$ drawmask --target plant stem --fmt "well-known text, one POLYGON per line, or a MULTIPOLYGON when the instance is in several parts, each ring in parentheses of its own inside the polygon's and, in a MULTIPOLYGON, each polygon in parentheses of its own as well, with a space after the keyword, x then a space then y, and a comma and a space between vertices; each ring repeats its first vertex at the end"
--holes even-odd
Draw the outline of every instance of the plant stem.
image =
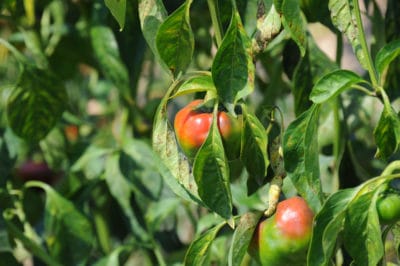
POLYGON ((353 88, 366 94, 367 95, 372 97, 376 97, 376 96, 375 92, 369 90, 364 87, 363 87, 359 85, 356 84, 352 85, 352 87, 353 88))
POLYGON ((153 250, 157 260, 159 266, 165 266, 167 265, 164 259, 161 251, 159 247, 155 242, 154 245, 154 250, 153 250))
POLYGON ((97 234, 99 241, 100 246, 102 250, 105 254, 107 254, 111 251, 110 238, 110 233, 106 223, 105 218, 102 213, 98 210, 95 210, 93 214, 95 227, 96 227, 97 234))
POLYGON ((340 188, 339 187, 339 170, 342 157, 343 153, 342 130, 342 124, 340 116, 340 104, 341 100, 340 95, 334 100, 333 105, 334 127, 334 134, 333 149, 334 161, 333 168, 334 174, 333 178, 335 179, 334 182, 334 186, 333 191, 335 191, 340 188))
MULTIPOLYGON (((333 104, 334 129, 333 152, 334 159, 333 166, 333 182, 334 188, 333 186, 332 192, 339 189, 339 172, 340 164, 342 159, 343 151, 343 142, 342 138, 343 132, 342 123, 340 115, 341 105, 341 98, 339 94, 334 101, 333 104)), ((343 37, 341 33, 337 31, 337 40, 336 59, 336 63, 340 68, 343 52, 343 37)))
POLYGON ((223 37, 222 29, 221 20, 220 22, 219 15, 218 0, 207 0, 208 5, 211 17, 213 28, 215 32, 215 37, 218 48, 221 45, 222 41, 222 35, 223 37))
POLYGON ((14 46, 7 41, 1 38, 0 39, 0 45, 2 45, 6 47, 14 56, 17 60, 18 62, 22 63, 26 62, 26 59, 22 53, 17 50, 14 46))
POLYGON ((383 89, 378 86, 378 78, 374 65, 372 61, 371 55, 369 51, 362 22, 360 9, 359 5, 358 0, 353 0, 352 2, 354 6, 354 13, 356 17, 356 20, 357 26, 359 30, 359 39, 361 46, 363 52, 367 61, 367 69, 369 73, 370 78, 374 88, 379 91, 383 89))
POLYGON ((384 170, 381 175, 389 175, 393 173, 395 171, 400 169, 400 161, 398 160, 391 162, 384 170))

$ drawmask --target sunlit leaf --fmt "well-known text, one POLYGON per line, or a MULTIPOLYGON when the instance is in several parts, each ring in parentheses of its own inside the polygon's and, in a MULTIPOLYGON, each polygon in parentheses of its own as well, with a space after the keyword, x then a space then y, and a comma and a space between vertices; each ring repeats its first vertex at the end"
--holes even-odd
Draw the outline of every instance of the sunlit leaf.
POLYGON ((209 229, 192 242, 185 256, 184 265, 189 266, 199 266, 208 265, 207 260, 208 262, 208 256, 210 251, 210 247, 212 244, 219 231, 226 223, 222 223, 209 229))
POLYGON ((346 190, 341 190, 330 196, 326 201, 319 212, 314 219, 315 223, 312 238, 308 255, 308 265, 330 265, 330 261, 334 254, 336 243, 340 233, 343 228, 346 209, 348 204, 358 191, 354 189, 344 189, 346 190))
POLYGON ((92 224, 89 219, 78 210, 72 202, 62 196, 50 186, 44 183, 32 181, 26 185, 28 186, 41 187, 46 193, 46 198, 44 224, 45 239, 49 252, 51 256, 64 264, 77 265, 86 263, 88 258, 87 254, 90 253, 95 243, 95 236, 92 224))
MULTIPOLYGON (((280 15, 273 4, 268 6, 262 1, 258 1, 257 30, 253 38, 257 41, 256 52, 260 52, 266 47, 268 43, 272 41, 275 36, 281 31, 282 24, 280 15)), ((253 42, 253 44, 253 50, 255 47, 253 42)))
POLYGON ((229 252, 229 266, 240 266, 247 251, 253 235, 255 229, 257 225, 262 214, 263 213, 247 213, 243 215, 240 219, 239 223, 234 233, 229 252))
POLYGON ((378 265, 378 263, 381 259, 384 253, 384 247, 382 241, 376 241, 381 239, 381 230, 378 216, 376 208, 376 190, 373 190, 360 196, 351 202, 347 209, 345 221, 343 239, 346 249, 353 259, 354 265, 378 265))
POLYGON ((161 58, 168 67, 172 74, 176 77, 181 73, 185 72, 191 61, 194 49, 194 38, 190 23, 189 15, 191 0, 188 0, 171 14, 159 27, 156 37, 156 47, 161 58))
POLYGON ((374 131, 374 136, 378 147, 378 151, 376 156, 381 158, 386 159, 394 153, 398 151, 400 146, 400 118, 393 108, 389 103, 385 103, 381 116, 377 125, 374 131))
POLYGON ((383 47, 381 49, 377 54, 375 59, 375 63, 378 73, 382 76, 383 72, 394 59, 400 55, 400 40, 396 40, 387 44, 383 47))
POLYGON ((354 6, 352 1, 346 0, 329 0, 329 9, 331 13, 332 22, 337 28, 341 32, 345 34, 351 44, 359 62, 367 70, 367 60, 361 46, 359 29, 357 25, 355 16, 354 11, 354 6))
POLYGON ((196 76, 192 78, 189 79, 182 84, 174 94, 172 97, 176 97, 188 94, 193 94, 197 92, 199 92, 206 91, 211 93, 216 94, 216 89, 213 82, 211 75, 203 75, 199 76, 196 76))
POLYGON ((219 47, 212 66, 212 74, 214 83, 217 89, 218 96, 229 111, 233 113, 234 106, 237 101, 243 98, 252 92, 254 88, 254 66, 250 52, 251 50, 251 42, 244 29, 238 13, 237 11, 233 13, 230 25, 223 39, 220 47, 219 47))
POLYGON ((289 31, 291 38, 295 41, 298 46, 300 50, 301 55, 304 56, 306 49, 307 38, 306 31, 306 25, 305 21, 301 15, 300 2, 296 0, 283 0, 282 5, 282 14, 283 12, 282 22, 285 29, 289 31))
POLYGON ((232 198, 230 189, 229 174, 228 161, 225 154, 222 141, 215 118, 213 122, 210 128, 208 136, 196 155, 193 167, 193 173, 198 189, 199 196, 202 200, 210 209, 218 214, 223 218, 228 219, 231 217, 232 205, 232 198))
POLYGON ((359 75, 351 71, 347 70, 340 69, 329 73, 321 78, 317 82, 313 88, 310 95, 310 99, 315 103, 322 103, 327 101, 341 93, 346 90, 351 88, 352 85, 359 83, 364 81, 359 75))
POLYGON ((380 231, 376 209, 376 200, 374 197, 375 193, 379 193, 381 185, 387 182, 387 176, 380 176, 358 185, 358 187, 340 190, 333 194, 327 199, 319 212, 314 219, 315 223, 312 238, 308 255, 308 263, 311 265, 331 265, 331 259, 335 255, 336 245, 340 239, 344 236, 344 243, 346 248, 356 260, 356 265, 376 265, 382 254, 382 243, 380 239, 380 231))
POLYGON ((182 198, 191 201, 200 202, 197 195, 197 186, 190 172, 190 168, 188 160, 180 153, 177 141, 173 130, 168 119, 166 111, 167 111, 166 106, 169 94, 165 95, 158 108, 155 115, 152 142, 153 149, 158 155, 165 166, 167 171, 162 172, 165 181, 174 192, 175 193, 182 198))
POLYGON ((320 107, 319 105, 313 105, 312 107, 301 115, 294 121, 290 124, 284 134, 283 146, 285 167, 293 183, 300 195, 306 199, 315 213, 320 209, 323 197, 320 179, 317 133, 318 133, 318 123, 320 107))
POLYGON ((106 5, 114 17, 117 21, 119 25, 121 30, 123 29, 125 24, 126 8, 126 0, 104 0, 106 5))
POLYGON ((161 61, 160 56, 156 47, 156 36, 159 28, 167 16, 167 12, 163 4, 162 0, 139 0, 139 4, 138 9, 140 22, 143 35, 147 42, 151 50, 158 60, 159 62, 163 62, 161 61))
MULTIPOLYGON (((267 153, 268 137, 265 129, 257 117, 249 112, 243 107, 243 121, 244 123, 242 139, 242 144, 241 159, 249 174, 249 178, 255 181, 259 185, 261 185, 267 173, 267 169, 269 165, 269 161, 267 153)), ((249 191, 250 193, 254 191, 249 191)))

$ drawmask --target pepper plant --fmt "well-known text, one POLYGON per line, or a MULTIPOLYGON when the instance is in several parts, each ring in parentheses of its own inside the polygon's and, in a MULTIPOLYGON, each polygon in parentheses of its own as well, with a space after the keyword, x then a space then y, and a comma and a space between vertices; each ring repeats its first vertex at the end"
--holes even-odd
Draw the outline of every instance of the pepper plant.
MULTIPOLYGON (((400 5, 397 0, 248 0, 172 0, 20 1, 4 0, 0 5, 0 265, 19 265, 32 262, 36 265, 255 265, 266 261, 280 264, 273 258, 309 265, 391 265, 400 263, 400 232, 398 207, 400 167, 399 67, 400 41, 400 5), (291 197, 307 202, 307 236, 299 236, 301 247, 296 254, 278 240, 283 228, 276 229, 277 206, 291 197), (278 243, 277 254, 257 254, 258 260, 251 255, 254 236, 263 220, 268 226, 261 235, 268 245, 258 250, 273 250, 271 243, 278 243), (226 115, 235 126, 234 142, 222 128, 220 114, 226 115), (182 125, 193 117, 207 117, 207 125, 199 128, 202 132, 187 132, 198 127, 182 125), (322 45, 326 34, 335 39, 327 47, 322 45), (204 135, 192 148, 190 136, 204 135), (185 116, 175 119, 180 109, 185 109, 185 116), (25 172, 27 161, 35 174, 25 172), (313 217, 312 230, 308 230, 311 213, 313 217)), ((190 123, 205 123, 199 118, 195 118, 190 123)))

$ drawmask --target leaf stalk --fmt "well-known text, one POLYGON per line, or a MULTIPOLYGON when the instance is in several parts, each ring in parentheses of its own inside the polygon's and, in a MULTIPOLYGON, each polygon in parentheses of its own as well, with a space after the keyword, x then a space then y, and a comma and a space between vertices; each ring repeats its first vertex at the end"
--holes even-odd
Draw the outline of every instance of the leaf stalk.
POLYGON ((207 0, 207 2, 209 9, 211 17, 213 28, 214 29, 216 42, 218 47, 220 46, 222 42, 223 34, 222 25, 220 20, 218 4, 218 0, 207 0))
POLYGON ((365 35, 366 36, 361 17, 361 14, 359 5, 358 0, 352 0, 352 1, 354 8, 354 12, 356 19, 357 26, 359 30, 359 38, 362 50, 367 60, 366 65, 367 63, 367 70, 374 88, 378 88, 380 90, 377 85, 378 85, 378 76, 373 63, 372 59, 371 54, 369 51, 365 35))

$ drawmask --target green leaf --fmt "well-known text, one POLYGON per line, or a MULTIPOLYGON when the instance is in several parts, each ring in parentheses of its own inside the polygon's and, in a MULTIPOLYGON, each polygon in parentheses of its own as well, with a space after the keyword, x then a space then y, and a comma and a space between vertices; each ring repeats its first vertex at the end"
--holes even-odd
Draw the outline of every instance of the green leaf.
POLYGON ((64 160, 68 160, 65 136, 60 128, 55 128, 48 134, 46 138, 39 143, 42 151, 43 157, 47 164, 51 167, 57 168, 62 164, 64 160))
POLYGON ((208 265, 207 261, 210 250, 210 246, 211 246, 219 231, 225 224, 224 222, 210 229, 205 232, 199 237, 194 240, 189 247, 187 252, 185 256, 184 265, 187 266, 199 266, 208 265))
POLYGON ((164 198, 163 200, 156 202, 152 202, 149 207, 145 215, 146 221, 149 228, 151 231, 155 232, 159 229, 162 223, 168 216, 173 214, 177 212, 176 211, 180 203, 181 203, 179 199, 175 198, 164 198))
POLYGON ((268 5, 262 1, 258 1, 257 6, 258 4, 257 10, 258 8, 257 15, 257 27, 253 39, 257 42, 257 46, 255 46, 253 41, 253 50, 257 53, 263 51, 266 47, 281 30, 282 24, 281 20, 281 16, 272 3, 268 5))
POLYGON ((167 16, 167 13, 163 4, 162 0, 139 0, 139 4, 138 9, 140 22, 143 35, 147 42, 151 50, 159 62, 162 62, 156 46, 156 37, 158 30, 160 26, 164 21, 167 16))
POLYGON ((161 172, 165 181, 175 194, 184 199, 190 201, 198 203, 202 202, 198 199, 197 190, 197 186, 191 173, 189 163, 182 153, 179 152, 179 148, 176 140, 174 131, 172 129, 167 116, 167 111, 166 107, 169 96, 168 92, 161 102, 156 112, 153 129, 152 146, 154 150, 158 155, 162 162, 159 166, 165 165, 167 169, 161 172))
POLYGON ((340 32, 344 33, 347 37, 352 46, 358 60, 363 67, 363 68, 367 69, 367 59, 362 49, 361 44, 359 37, 360 35, 358 27, 356 22, 356 18, 354 12, 354 7, 352 1, 346 0, 329 0, 329 9, 331 13, 332 22, 340 32))
POLYGON ((112 150, 99 147, 95 145, 90 145, 85 151, 76 162, 72 165, 71 170, 73 172, 83 171, 88 179, 98 178, 104 170, 104 163, 106 155, 112 150))
POLYGON ((346 210, 348 204, 358 191, 352 187, 351 189, 347 189, 341 190, 331 195, 326 201, 319 212, 314 219, 314 226, 313 233, 308 254, 308 265, 330 265, 330 261, 334 254, 339 234, 343 228, 346 210))
POLYGON ((386 159, 391 155, 399 150, 400 144, 400 118, 393 108, 389 103, 385 103, 381 116, 377 125, 374 131, 375 142, 376 142, 378 149, 376 157, 386 159))
POLYGON ((376 200, 379 190, 373 190, 361 195, 351 202, 347 209, 346 214, 344 230, 344 244, 346 249, 354 260, 354 265, 378 265, 378 263, 381 259, 384 253, 384 247, 381 238, 381 231, 376 206, 376 200))
POLYGON ((46 198, 44 224, 45 239, 49 252, 51 256, 64 264, 73 265, 85 265, 88 259, 88 255, 93 249, 95 242, 95 237, 92 225, 88 218, 77 209, 72 202, 62 196, 50 186, 44 183, 35 181, 27 182, 26 187, 38 187, 43 189, 46 193, 46 198))
POLYGON ((310 107, 312 103, 309 98, 313 86, 314 86, 318 79, 337 68, 336 64, 333 63, 323 51, 321 51, 310 34, 308 34, 307 47, 305 55, 301 58, 294 71, 293 76, 293 93, 295 101, 295 111, 297 116, 304 112, 310 107))
POLYGON ((392 228, 393 238, 394 245, 397 256, 398 257, 400 257, 400 223, 396 223, 392 228))
POLYGON ((338 242, 339 236, 343 236, 342 231, 344 231, 345 245, 357 260, 361 259, 362 263, 356 265, 377 265, 376 260, 380 255, 370 250, 376 248, 376 252, 380 253, 380 245, 383 244, 374 242, 381 242, 380 231, 377 218, 375 194, 380 192, 382 184, 395 177, 382 175, 378 177, 368 180, 357 187, 341 190, 333 194, 327 199, 319 212, 314 219, 314 226, 312 238, 308 255, 308 265, 331 265, 331 259, 334 255, 338 242), (370 255, 371 262, 375 261, 375 263, 369 264, 362 259, 370 255), (364 254, 354 254, 358 252, 364 254), (371 251, 371 254, 365 254, 371 251))
POLYGON ((284 0, 274 0, 272 1, 274 5, 275 6, 277 11, 280 13, 282 13, 282 5, 284 0))
POLYGON ((121 30, 124 28, 126 12, 126 0, 104 0, 107 7, 110 11, 114 17, 117 21, 120 27, 120 31, 121 30))
POLYGON ((23 70, 18 82, 8 99, 7 106, 7 115, 8 121, 15 134, 24 139, 30 142, 36 143, 45 137, 56 124, 59 120, 66 106, 67 93, 64 86, 58 78, 48 69, 44 70, 31 66, 26 65, 23 70))
POLYGON ((106 164, 105 179, 111 194, 119 204, 124 213, 129 220, 131 227, 132 232, 135 237, 144 244, 149 244, 150 238, 147 232, 139 222, 132 209, 131 204, 131 197, 133 194, 131 186, 129 182, 125 178, 121 172, 120 167, 120 155, 117 151, 107 157, 106 164))
POLYGON ((304 56, 306 49, 307 42, 306 29, 306 25, 305 21, 301 15, 300 5, 300 1, 296 0, 283 0, 282 5, 282 23, 285 29, 289 31, 291 38, 295 41, 298 46, 300 50, 301 55, 304 56))
POLYGON ((293 86, 292 91, 294 98, 294 107, 296 116, 298 116, 309 108, 313 104, 309 99, 310 92, 313 85, 313 76, 311 70, 312 64, 310 58, 310 52, 307 50, 306 54, 302 57, 294 70, 293 77, 293 86))
POLYGON ((226 108, 232 113, 236 102, 248 95, 254 90, 254 81, 255 69, 251 55, 251 41, 244 29, 237 10, 232 15, 231 22, 214 59, 212 67, 212 74, 214 83, 217 89, 218 95, 226 108))
MULTIPOLYGON (((16 216, 16 209, 6 209, 3 213, 5 228, 7 229, 10 239, 10 240, 14 240, 18 239, 25 249, 45 263, 47 265, 58 266, 63 265, 56 260, 56 259, 51 257, 43 247, 33 239, 26 234, 23 230, 23 226, 20 220, 16 216)), ((2 259, 0 262, 4 262, 2 259)), ((3 264, 8 265, 9 264, 3 264)))
POLYGON ((120 57, 119 51, 118 44, 112 31, 111 28, 101 25, 97 25, 90 28, 90 33, 91 41, 95 58, 99 65, 101 71, 104 76, 109 80, 119 89, 120 89, 125 96, 129 95, 129 76, 128 71, 126 67, 122 61, 120 57))
POLYGON ((249 175, 249 179, 251 179, 256 182, 260 186, 263 182, 263 181, 267 174, 267 169, 269 165, 269 161, 267 153, 268 143, 268 137, 266 131, 264 127, 257 117, 253 114, 247 111, 246 107, 242 104, 243 116, 243 122, 244 124, 242 138, 241 159, 249 175))
POLYGON ((353 85, 361 82, 365 82, 359 75, 351 71, 347 70, 340 69, 329 73, 321 78, 317 82, 313 88, 309 98, 315 103, 322 103, 327 101, 331 99, 344 91, 348 89, 353 85))
POLYGON ((290 124, 284 134, 283 146, 285 167, 290 177, 298 192, 308 203, 315 213, 320 209, 323 197, 319 173, 319 154, 317 137, 318 129, 318 123, 320 107, 319 105, 313 105, 312 107, 301 115, 294 121, 290 124))
POLYGON ((243 258, 246 254, 254 232, 257 225, 262 214, 261 211, 257 213, 247 213, 243 215, 240 219, 238 226, 234 232, 229 253, 229 266, 238 266, 242 265, 243 258))
POLYGON ((48 61, 46 55, 45 55, 43 46, 39 35, 36 31, 32 30, 22 30, 22 34, 24 38, 25 44, 30 53, 31 53, 36 65, 41 68, 47 68, 48 66, 48 61))
POLYGON ((149 200, 158 200, 161 191, 162 185, 162 180, 160 175, 152 169, 142 162, 130 156, 124 152, 121 152, 120 157, 119 163, 121 172, 126 179, 130 184, 136 195, 139 195, 149 200))
POLYGON ((222 140, 218 128, 216 118, 215 120, 216 114, 214 111, 214 118, 208 135, 204 143, 200 148, 195 158, 193 169, 193 173, 198 189, 199 196, 205 204, 205 205, 225 219, 231 218, 232 204, 232 198, 230 189, 229 172, 227 157, 224 151, 222 140))
POLYGON ((149 145, 142 141, 134 139, 125 139, 123 147, 123 151, 120 155, 120 168, 122 173, 129 182, 133 185, 136 195, 140 194, 151 200, 158 200, 160 197, 162 186, 162 177, 156 162, 154 159, 154 153, 149 145))
POLYGON ((213 94, 216 94, 216 89, 213 82, 211 75, 207 71, 207 75, 196 76, 185 81, 178 89, 173 95, 172 98, 188 94, 193 94, 199 92, 205 91, 209 92, 213 94))
POLYGON ((384 71, 388 66, 395 58, 399 56, 400 52, 400 40, 396 40, 387 44, 379 50, 379 51, 376 56, 375 61, 375 65, 377 70, 380 75, 382 75, 384 71))
POLYGON ((156 47, 161 58, 175 77, 185 72, 191 61, 194 49, 194 38, 190 23, 190 17, 189 13, 192 0, 188 0, 171 14, 159 27, 156 37, 156 47))
POLYGON ((56 0, 58 1, 53 1, 48 4, 44 10, 40 23, 41 25, 40 32, 41 38, 43 43, 46 44, 44 52, 48 56, 52 55, 54 52, 61 39, 65 33, 64 24, 65 26, 65 20, 67 9, 62 0, 56 0))
POLYGON ((129 248, 125 246, 120 246, 115 249, 108 255, 104 257, 95 263, 94 266, 107 266, 124 265, 130 254, 129 253, 129 248))

